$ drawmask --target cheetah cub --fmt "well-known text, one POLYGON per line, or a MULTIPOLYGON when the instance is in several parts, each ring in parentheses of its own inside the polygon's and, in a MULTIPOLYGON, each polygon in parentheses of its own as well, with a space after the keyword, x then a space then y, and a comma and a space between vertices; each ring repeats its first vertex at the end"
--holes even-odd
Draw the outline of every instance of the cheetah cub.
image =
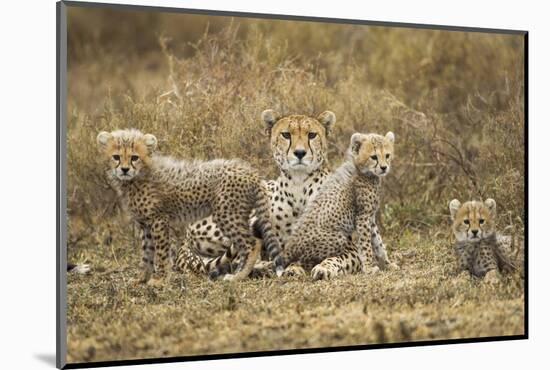
POLYGON ((381 179, 389 173, 394 149, 394 134, 389 132, 385 135, 356 133, 352 135, 346 161, 326 180, 317 197, 308 205, 280 256, 280 261, 275 260, 279 276, 288 265, 285 274, 300 274, 310 270, 314 280, 331 278, 340 275, 367 271, 370 266, 374 266, 373 250, 378 258, 390 265, 385 248, 379 235, 373 239, 373 225, 375 225, 375 215, 379 206, 379 194, 381 179))
POLYGON ((226 256, 216 268, 219 272, 239 254, 241 262, 235 275, 225 276, 237 280, 246 277, 252 268, 262 246, 253 236, 249 228, 249 216, 253 208, 260 220, 262 235, 267 246, 273 253, 278 253, 279 246, 271 231, 269 194, 258 173, 244 162, 237 160, 185 161, 155 154, 157 139, 152 134, 144 134, 134 129, 109 132, 101 132, 97 137, 97 142, 107 161, 107 177, 124 201, 133 218, 141 228, 143 253, 143 277, 140 282, 148 282, 152 285, 161 285, 166 274, 170 245, 169 230, 172 223, 179 223, 183 226, 210 215, 236 248, 227 249, 226 256))
POLYGON ((452 229, 456 239, 454 246, 455 255, 458 261, 458 269, 463 273, 467 273, 490 282, 498 282, 498 272, 505 273, 511 272, 517 268, 512 258, 512 237, 498 234, 495 229, 496 215, 496 201, 488 197, 484 202, 478 201, 469 201, 462 204, 457 199, 453 199, 449 204, 452 221, 452 229))

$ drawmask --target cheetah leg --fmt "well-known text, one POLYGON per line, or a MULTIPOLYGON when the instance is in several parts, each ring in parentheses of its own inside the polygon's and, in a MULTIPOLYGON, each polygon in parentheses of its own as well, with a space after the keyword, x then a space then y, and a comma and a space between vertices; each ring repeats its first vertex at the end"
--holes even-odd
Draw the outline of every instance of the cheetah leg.
MULTIPOLYGON (((239 253, 238 247, 234 245, 228 237, 224 235, 222 231, 210 217, 205 225, 204 222, 198 227, 189 228, 194 243, 195 253, 204 256, 210 257, 204 262, 205 270, 210 276, 210 278, 214 279, 221 275, 235 271, 239 265, 243 266, 239 253), (212 229, 208 229, 208 225, 212 225, 212 229)), ((268 274, 267 267, 265 267, 266 271, 262 271, 263 267, 258 270, 258 275, 264 275, 268 274)))
POLYGON ((376 223, 375 216, 370 217, 371 236, 371 240, 372 248, 378 264, 378 267, 383 270, 390 269, 399 269, 399 267, 396 263, 390 262, 388 257, 386 248, 383 242, 378 228, 376 223))
POLYGON ((480 247, 475 249, 477 253, 474 257, 474 266, 476 266, 476 270, 485 272, 483 277, 483 281, 491 284, 495 284, 499 282, 498 265, 497 258, 492 248, 486 248, 480 247))
POLYGON ((331 279, 344 274, 344 270, 342 264, 342 262, 339 257, 331 257, 324 260, 312 268, 311 272, 313 280, 324 280, 331 279))
POLYGON ((359 257, 362 263, 362 271, 366 273, 375 272, 379 270, 378 264, 375 260, 372 241, 371 217, 365 214, 357 215, 356 224, 357 239, 355 243, 356 249, 359 253, 359 257))
POLYGON ((142 249, 142 259, 141 276, 136 280, 131 281, 134 284, 143 284, 148 282, 152 275, 154 271, 154 262, 155 250, 150 227, 144 224, 140 224, 141 229, 142 249))
POLYGON ((256 239, 255 244, 252 250, 247 253, 244 257, 241 264, 244 266, 238 268, 238 272, 235 275, 229 274, 224 275, 224 280, 228 280, 237 281, 241 280, 247 277, 251 272, 260 255, 262 247, 262 242, 256 239))
POLYGON ((313 280, 331 279, 340 275, 351 274, 359 272, 363 270, 361 260, 359 254, 356 250, 351 250, 339 256, 330 257, 325 259, 320 263, 313 267, 311 273, 312 273, 313 280))
MULTIPOLYGON (((231 242, 231 246, 227 249, 223 255, 209 262, 207 266, 211 279, 227 273, 233 272, 233 265, 238 255, 241 259, 235 270, 237 274, 244 267, 249 267, 248 261, 249 255, 256 246, 256 238, 253 237, 248 225, 249 212, 241 212, 233 211, 231 214, 227 211, 212 215, 214 221, 218 226, 222 232, 231 242)), ((233 204, 228 203, 224 209, 233 210, 239 209, 233 204)), ((256 261, 257 255, 250 268, 247 273, 248 274, 256 261)), ((239 273, 239 278, 243 275, 239 273)))
POLYGON ((186 231, 186 238, 194 240, 194 242, 189 246, 195 247, 194 252, 202 256, 215 257, 222 255, 231 244, 230 240, 224 235, 221 230, 213 220, 212 217, 208 217, 189 226, 186 231))
MULTIPOLYGON (((251 277, 258 278, 267 277, 271 277, 274 275, 275 267, 273 261, 269 261, 263 260, 261 258, 264 256, 260 256, 260 259, 254 266, 250 274, 251 277)), ((262 253, 263 251, 263 245, 262 247, 262 253)))
POLYGON ((169 229, 167 221, 163 219, 158 219, 153 222, 151 229, 151 234, 153 239, 155 256, 154 259, 155 272, 152 277, 148 282, 149 285, 156 286, 162 286, 167 273, 166 265, 169 259, 169 251, 170 247, 169 238, 169 229))
POLYGON ((284 269, 284 262, 281 253, 282 253, 280 241, 272 227, 271 222, 271 208, 270 193, 266 187, 264 185, 257 187, 253 207, 255 211, 254 215, 256 219, 253 223, 253 227, 254 233, 259 235, 262 237, 265 248, 265 254, 274 262, 276 271, 278 276, 284 269))

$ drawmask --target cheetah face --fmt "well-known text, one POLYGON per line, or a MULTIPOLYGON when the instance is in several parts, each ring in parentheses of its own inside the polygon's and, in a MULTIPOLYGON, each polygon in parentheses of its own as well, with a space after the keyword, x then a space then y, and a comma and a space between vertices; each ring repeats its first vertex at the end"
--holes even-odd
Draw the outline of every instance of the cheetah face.
POLYGON ((371 174, 382 177, 389 173, 394 149, 394 134, 389 132, 384 136, 373 134, 366 134, 356 133, 352 135, 351 139, 350 150, 353 161, 357 169, 364 174, 371 174))
POLYGON ((297 174, 309 174, 317 169, 326 161, 327 143, 327 135, 331 127, 334 123, 336 119, 334 113, 328 111, 324 112, 316 118, 300 115, 292 115, 280 118, 273 110, 267 110, 262 113, 262 118, 267 127, 267 131, 271 136, 271 147, 274 159, 281 170, 284 171, 297 174))
POLYGON ((489 198, 484 202, 476 201, 471 201, 461 204, 456 198, 449 203, 450 214, 453 221, 452 228, 457 241, 479 240, 493 234, 495 225, 496 213, 496 203, 493 199, 489 198))
POLYGON ((145 134, 133 129, 131 130, 120 130, 109 133, 107 132, 101 132, 97 137, 97 142, 100 148, 103 152, 108 160, 109 170, 116 178, 122 181, 129 181, 135 178, 150 162, 150 156, 155 149, 157 144, 157 139, 151 134, 145 134))

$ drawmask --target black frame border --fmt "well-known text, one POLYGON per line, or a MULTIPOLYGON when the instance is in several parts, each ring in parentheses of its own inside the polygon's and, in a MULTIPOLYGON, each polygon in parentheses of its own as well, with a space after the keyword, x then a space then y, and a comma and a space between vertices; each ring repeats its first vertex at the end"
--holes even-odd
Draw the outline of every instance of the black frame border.
POLYGON ((529 247, 528 237, 529 233, 528 214, 528 159, 529 153, 528 140, 528 92, 528 45, 528 31, 520 30, 451 26, 428 24, 393 22, 306 16, 199 9, 93 2, 67 1, 63 0, 56 3, 56 120, 56 206, 56 340, 56 367, 60 369, 92 368, 99 367, 182 362, 290 355, 395 348, 506 341, 529 339, 528 283, 529 279, 528 265, 529 247), (67 304, 66 289, 66 220, 65 216, 66 206, 66 148, 67 48, 67 7, 109 8, 118 10, 147 11, 247 18, 300 21, 358 25, 485 33, 523 35, 524 41, 524 166, 525 173, 524 182, 525 229, 524 234, 525 248, 524 271, 524 334, 520 335, 402 342, 281 350, 167 357, 78 363, 66 363, 66 308, 67 304))

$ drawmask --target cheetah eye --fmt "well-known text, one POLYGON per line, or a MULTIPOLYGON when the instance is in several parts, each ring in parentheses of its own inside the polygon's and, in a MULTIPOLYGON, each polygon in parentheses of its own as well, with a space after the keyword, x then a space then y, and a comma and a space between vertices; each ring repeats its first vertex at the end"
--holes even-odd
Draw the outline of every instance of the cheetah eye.
POLYGON ((311 140, 317 137, 317 133, 313 132, 311 132, 308 134, 308 138, 311 140))
POLYGON ((370 158, 373 160, 378 160, 378 159, 377 155, 372 155, 370 158))
POLYGON ((465 219, 464 222, 464 224, 469 225, 470 223, 471 222, 467 219, 465 219))
POLYGON ((282 132, 281 134, 283 138, 287 139, 287 140, 291 138, 291 134, 288 132, 282 132))
POLYGON ((479 223, 480 225, 484 224, 485 220, 483 219, 479 219, 479 223))
POLYGON ((386 154, 386 159, 389 159, 390 158, 390 154, 386 154))
POLYGON ((139 160, 139 156, 135 155, 132 155, 131 157, 131 161, 134 162, 138 160, 139 160))
POLYGON ((113 160, 118 161, 120 160, 120 156, 118 155, 114 155, 112 156, 113 160))

